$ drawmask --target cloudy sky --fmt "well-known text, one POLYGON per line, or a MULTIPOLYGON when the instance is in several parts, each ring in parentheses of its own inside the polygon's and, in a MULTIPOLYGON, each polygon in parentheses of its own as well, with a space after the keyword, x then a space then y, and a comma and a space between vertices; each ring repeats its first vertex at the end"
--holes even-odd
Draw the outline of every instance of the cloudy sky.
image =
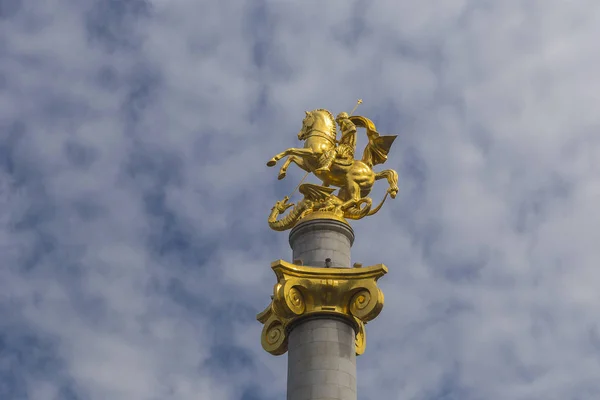
MULTIPOLYGON (((21 400, 272 400, 285 398, 287 356, 273 357, 262 350, 257 315, 267 305, 275 280, 270 261, 291 258, 286 234, 270 231, 265 220, 272 204, 293 189, 303 175, 294 165, 283 182, 265 164, 275 153, 298 145, 296 136, 306 109, 327 108, 333 112, 350 111, 359 97, 364 101, 356 113, 371 118, 383 134, 399 134, 386 165, 400 172, 400 194, 377 215, 355 223, 354 261, 369 265, 385 262, 391 272, 380 281, 387 300, 383 311, 368 327, 367 353, 358 359, 359 395, 363 400, 592 400, 600 398, 600 242, 598 238, 600 186, 600 3, 596 0, 380 0, 263 0, 241 1, 175 0, 0 0, 0 399, 21 400)), ((378 202, 387 186, 379 181, 373 197, 378 202)))

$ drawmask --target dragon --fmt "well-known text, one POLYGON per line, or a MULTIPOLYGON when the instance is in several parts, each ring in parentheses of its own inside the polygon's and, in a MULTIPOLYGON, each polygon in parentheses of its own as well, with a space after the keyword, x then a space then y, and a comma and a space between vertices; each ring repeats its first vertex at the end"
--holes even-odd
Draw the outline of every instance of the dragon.
POLYGON ((296 204, 292 203, 288 203, 290 197, 286 196, 281 200, 276 202, 271 211, 268 218, 268 223, 271 229, 278 231, 284 231, 293 227, 301 219, 314 212, 328 212, 347 219, 357 220, 374 214, 380 210, 387 197, 387 194, 376 208, 371 209, 372 204, 372 200, 367 197, 360 199, 357 204, 350 207, 344 207, 345 202, 333 193, 336 189, 313 184, 302 184, 299 188, 300 193, 304 195, 304 198, 296 204), (285 217, 279 218, 280 215, 284 213, 290 208, 292 208, 285 217))

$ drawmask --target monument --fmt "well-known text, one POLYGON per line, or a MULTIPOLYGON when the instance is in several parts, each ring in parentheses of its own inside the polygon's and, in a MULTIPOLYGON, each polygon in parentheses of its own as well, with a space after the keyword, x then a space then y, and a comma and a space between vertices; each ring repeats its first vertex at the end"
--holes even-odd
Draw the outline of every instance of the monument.
POLYGON ((266 165, 273 167, 280 160, 285 159, 279 171, 278 179, 283 179, 292 162, 307 172, 297 188, 304 198, 296 204, 289 203, 290 195, 276 202, 268 218, 269 227, 277 231, 290 230, 289 241, 293 253, 292 262, 274 261, 271 266, 277 278, 270 304, 256 318, 264 325, 261 337, 262 348, 274 355, 288 354, 287 400, 312 400, 321 399, 356 400, 356 356, 362 354, 366 347, 365 324, 377 317, 383 307, 384 297, 376 281, 388 272, 384 264, 365 267, 358 263, 351 264, 351 247, 354 241, 354 232, 348 221, 371 216, 381 209, 388 195, 394 199, 398 191, 396 171, 391 169, 375 172, 372 167, 385 162, 396 135, 381 136, 372 121, 362 116, 351 116, 355 109, 349 114, 342 112, 335 119, 329 110, 321 109, 307 111, 297 138, 305 143, 303 148, 290 148, 274 156, 266 165), (389 186, 382 201, 375 208, 369 195, 375 182, 385 178, 389 186), (365 128, 368 142, 360 160, 355 159, 357 128, 365 128), (321 181, 322 185, 302 183, 310 172, 321 181), (340 140, 337 135, 338 126, 341 132, 340 140))

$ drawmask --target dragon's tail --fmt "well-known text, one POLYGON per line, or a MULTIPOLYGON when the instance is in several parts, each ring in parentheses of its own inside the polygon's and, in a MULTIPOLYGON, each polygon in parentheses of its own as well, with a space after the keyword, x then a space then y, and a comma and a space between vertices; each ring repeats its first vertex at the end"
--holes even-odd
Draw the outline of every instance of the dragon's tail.
POLYGON ((383 205, 388 196, 388 194, 390 193, 386 192, 385 196, 377 207, 371 210, 367 213, 367 216, 369 216, 373 215, 379 211, 383 205))

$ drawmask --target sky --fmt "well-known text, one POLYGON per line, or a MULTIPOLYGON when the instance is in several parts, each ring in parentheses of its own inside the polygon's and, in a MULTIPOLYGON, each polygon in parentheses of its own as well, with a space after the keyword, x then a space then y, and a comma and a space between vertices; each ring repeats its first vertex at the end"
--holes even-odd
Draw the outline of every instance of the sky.
MULTIPOLYGON (((600 67, 600 2, 593 0, 429 0, 229 1, 181 0, 0 0, 0 399, 21 400, 272 400, 285 398, 287 356, 273 357, 260 347, 261 324, 254 319, 269 302, 275 278, 269 263, 276 259, 292 260, 287 233, 270 231, 266 221, 271 206, 294 188, 304 174, 292 165, 284 181, 265 163, 282 149, 300 146, 296 137, 306 110, 327 108, 334 114, 350 111, 359 97, 364 101, 355 113, 372 119, 381 133, 399 135, 384 167, 398 170, 400 193, 375 216, 354 222, 353 262, 388 265, 389 272, 379 283, 387 299, 381 315, 367 326, 367 352, 358 358, 358 391, 361 400, 591 400, 600 398, 600 243, 596 237, 600 221, 600 67)), ((382 180, 372 192, 377 204, 387 185, 382 180)))

